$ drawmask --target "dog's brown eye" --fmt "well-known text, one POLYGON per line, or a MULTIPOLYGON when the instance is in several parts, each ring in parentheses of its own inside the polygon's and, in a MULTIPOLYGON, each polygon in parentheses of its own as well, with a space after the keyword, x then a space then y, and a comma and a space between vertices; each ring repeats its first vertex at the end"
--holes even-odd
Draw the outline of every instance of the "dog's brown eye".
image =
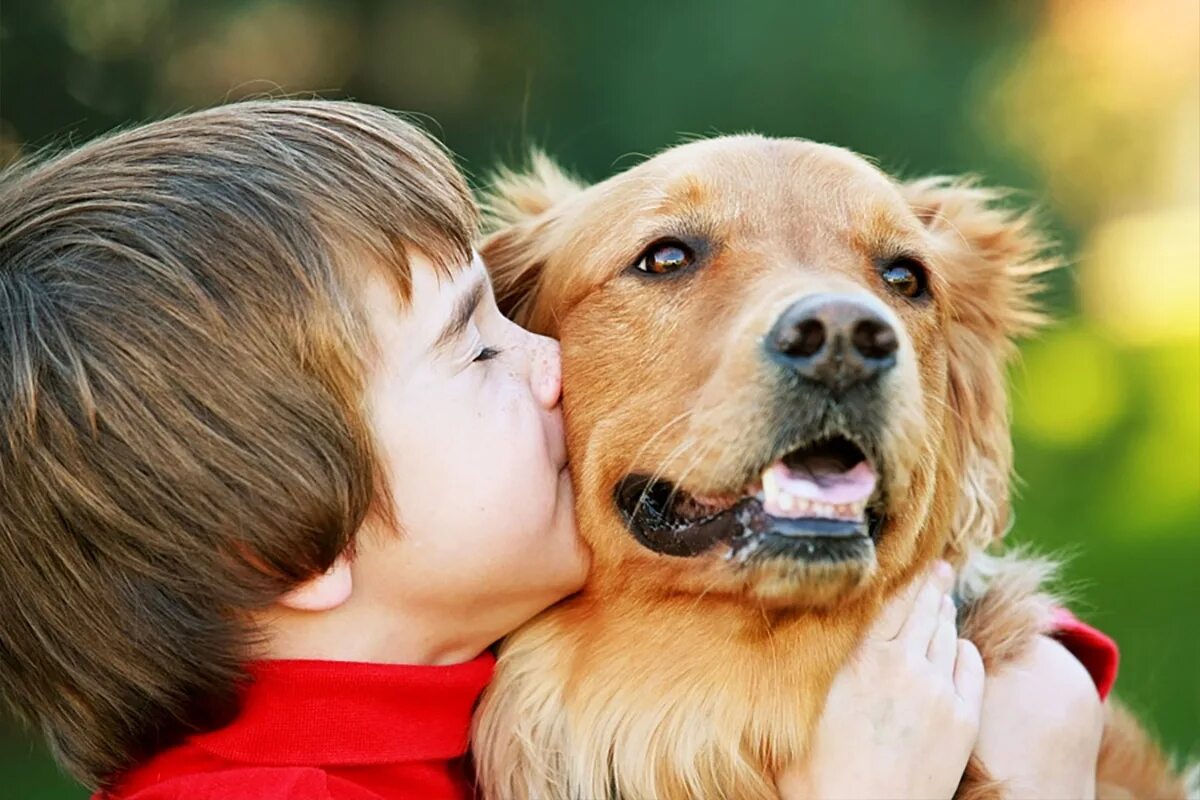
POLYGON ((668 240, 653 244, 645 253, 636 265, 638 269, 651 274, 661 275, 673 272, 691 265, 694 259, 694 252, 682 242, 668 240))
POLYGON ((905 257, 896 259, 888 263, 882 273, 883 280, 896 292, 908 298, 914 299, 924 296, 927 291, 927 281, 925 271, 922 265, 914 259, 905 257))

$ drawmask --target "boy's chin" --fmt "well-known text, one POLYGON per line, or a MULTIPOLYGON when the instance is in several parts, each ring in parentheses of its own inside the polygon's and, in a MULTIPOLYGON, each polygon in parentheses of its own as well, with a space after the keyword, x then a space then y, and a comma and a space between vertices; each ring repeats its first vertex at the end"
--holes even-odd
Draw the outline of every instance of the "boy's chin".
POLYGON ((547 596, 551 598, 543 607, 547 607, 581 590, 585 583, 591 566, 591 552, 581 538, 576 535, 570 547, 570 553, 564 558, 560 569, 554 573, 556 579, 547 582, 548 591, 547 596))
POLYGON ((536 574, 537 591, 530 596, 530 601, 521 618, 513 625, 513 629, 520 627, 538 614, 583 589, 590 568, 591 554, 584 542, 576 535, 573 544, 569 545, 564 554, 552 564, 548 564, 536 574))

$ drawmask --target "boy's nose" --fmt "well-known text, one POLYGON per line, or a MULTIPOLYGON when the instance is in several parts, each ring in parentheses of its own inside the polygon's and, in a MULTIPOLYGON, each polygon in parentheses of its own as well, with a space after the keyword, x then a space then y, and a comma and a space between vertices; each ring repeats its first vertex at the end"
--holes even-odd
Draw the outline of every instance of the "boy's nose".
POLYGON ((530 377, 532 391, 537 401, 547 409, 552 409, 558 404, 561 394, 561 361, 559 343, 554 339, 538 336, 535 351, 532 358, 532 367, 530 377))

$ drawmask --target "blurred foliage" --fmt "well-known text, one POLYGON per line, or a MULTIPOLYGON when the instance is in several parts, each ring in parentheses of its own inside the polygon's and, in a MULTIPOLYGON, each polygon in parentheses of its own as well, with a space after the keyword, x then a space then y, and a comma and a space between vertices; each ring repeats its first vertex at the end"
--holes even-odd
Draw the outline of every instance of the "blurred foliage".
MULTIPOLYGON (((37 147, 76 142, 129 123, 253 94, 304 93, 348 97, 421 113, 477 178, 538 142, 584 176, 600 178, 688 135, 749 130, 817 139, 851 147, 904 174, 970 172, 1023 191, 1061 240, 1073 266, 1055 276, 1046 297, 1060 322, 1026 347, 1014 377, 1014 433, 1022 483, 1013 538, 1073 556, 1064 570, 1076 610, 1115 636, 1124 652, 1119 690, 1176 751, 1196 753, 1200 715, 1200 635, 1200 206, 1200 5, 1192 0, 1051 0, 1047 2, 880 0, 810 2, 462 0, 425 3, 390 0, 6 0, 0 13, 0 162, 37 147)), ((0 738, 1 795, 22 798, 80 797, 83 792, 57 773, 38 743, 11 727, 0 738)))

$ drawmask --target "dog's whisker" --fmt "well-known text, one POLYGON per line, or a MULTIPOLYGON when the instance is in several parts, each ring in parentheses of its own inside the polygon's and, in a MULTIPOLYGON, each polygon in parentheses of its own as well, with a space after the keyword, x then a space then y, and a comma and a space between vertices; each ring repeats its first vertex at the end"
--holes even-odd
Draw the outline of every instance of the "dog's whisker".
MULTIPOLYGON (((650 489, 661 480, 664 473, 674 462, 678 458, 685 454, 687 450, 695 445, 695 440, 689 437, 685 439, 671 451, 668 455, 656 468, 651 474, 650 478, 634 506, 633 512, 635 516, 641 511, 650 489)), ((674 489, 669 501, 674 499, 674 489)))
MULTIPOLYGON (((680 422, 689 418, 694 413, 694 409, 686 409, 664 424, 640 447, 638 451, 630 460, 623 474, 630 474, 647 449, 653 445, 654 441, 664 434, 669 429, 680 422)), ((673 449, 654 472, 634 505, 632 512, 635 516, 640 513, 647 498, 648 491, 661 477, 662 472, 669 466, 680 450, 688 446, 686 439, 673 449)))
MULTIPOLYGON (((697 440, 692 437, 686 437, 662 459, 651 474, 648 482, 634 507, 634 515, 640 512, 650 488, 662 480, 663 476, 670 467, 690 449, 696 446, 697 440)), ((652 444, 653 440, 664 434, 671 427, 693 417, 701 408, 694 406, 677 415, 665 424, 639 449, 639 453, 632 459, 626 473, 632 471, 646 449, 652 444)), ((674 503, 682 478, 673 481, 672 489, 667 499, 668 507, 674 503)), ((692 465, 684 473, 690 472, 692 465)), ((693 463, 697 460, 693 456, 693 463)))
POLYGON ((691 418, 695 412, 694 408, 686 409, 658 428, 638 450, 630 460, 624 473, 627 474, 634 470, 635 466, 650 447, 671 428, 680 423, 691 418))
MULTIPOLYGON (((672 482, 672 488, 667 500, 668 505, 673 504, 685 481, 695 468, 708 459, 720 440, 711 435, 700 441, 701 449, 693 453, 690 463, 672 482)), ((651 483, 659 481, 666 470, 676 458, 681 457, 684 453, 677 448, 667 458, 663 460, 652 476, 651 483)), ((710 411, 707 405, 702 401, 685 413, 689 418, 702 411, 706 412, 710 411)), ((720 448, 718 452, 725 453, 732 451, 732 441, 728 446, 720 448)), ((690 448, 697 443, 693 440, 687 440, 690 448)))
POLYGON ((700 450, 694 453, 691 461, 674 482, 670 496, 671 500, 673 501, 677 492, 680 491, 682 486, 695 468, 705 461, 713 449, 713 438, 709 438, 702 441, 700 450))

